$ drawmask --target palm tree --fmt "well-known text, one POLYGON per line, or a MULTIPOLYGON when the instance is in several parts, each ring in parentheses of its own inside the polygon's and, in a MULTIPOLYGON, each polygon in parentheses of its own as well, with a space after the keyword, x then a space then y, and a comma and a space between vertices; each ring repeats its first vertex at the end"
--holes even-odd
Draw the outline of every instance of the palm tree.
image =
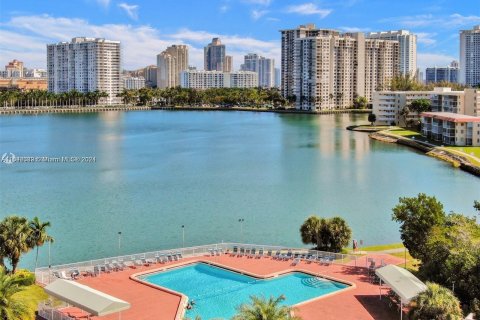
POLYGON ((0 320, 12 320, 29 318, 31 315, 31 310, 25 300, 16 298, 15 294, 24 290, 26 288, 17 281, 13 275, 8 275, 3 267, 0 267, 0 320))
POLYGON ((313 244, 317 246, 318 249, 319 247, 320 237, 320 232, 323 221, 319 217, 315 216, 312 215, 304 221, 300 228, 300 232, 303 244, 313 244))
POLYGON ((42 246, 46 242, 54 243, 54 238, 47 234, 47 228, 51 226, 50 222, 41 222, 38 217, 34 217, 29 223, 29 227, 31 231, 30 237, 29 239, 31 248, 36 248, 35 268, 37 268, 38 257, 39 247, 42 246))
POLYGON ((22 254, 28 252, 31 248, 28 241, 31 231, 28 225, 28 221, 26 218, 17 216, 7 216, 0 224, 0 240, 2 255, 9 260, 12 266, 12 273, 15 273, 19 261, 22 254))
POLYGON ((231 320, 300 320, 299 317, 292 316, 293 308, 281 304, 286 298, 282 295, 276 298, 272 297, 268 299, 264 297, 259 297, 251 296, 250 298, 251 300, 249 304, 243 304, 237 307, 238 313, 231 320))
POLYGON ((427 282, 427 290, 421 293, 412 300, 409 315, 412 320, 420 319, 449 320, 458 320, 463 319, 462 312, 459 301, 450 290, 435 283, 427 282))

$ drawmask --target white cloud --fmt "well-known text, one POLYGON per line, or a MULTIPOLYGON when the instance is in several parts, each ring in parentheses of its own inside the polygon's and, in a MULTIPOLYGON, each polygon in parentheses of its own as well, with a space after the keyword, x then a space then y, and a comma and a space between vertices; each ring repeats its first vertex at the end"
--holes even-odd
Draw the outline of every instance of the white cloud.
POLYGON ((451 15, 450 16, 449 22, 448 20, 447 23, 453 26, 472 26, 475 24, 480 23, 480 16, 472 16, 474 15, 468 16, 463 16, 459 14, 456 13, 451 15))
POLYGON ((96 0, 98 4, 99 4, 104 7, 108 7, 110 3, 110 0, 96 0))
POLYGON ((406 16, 398 17, 394 17, 382 19, 379 21, 383 23, 387 23, 391 24, 392 23, 401 25, 407 27, 417 27, 426 26, 432 24, 432 20, 434 19, 433 15, 429 14, 423 14, 425 15, 406 16))
POLYGON ((228 11, 229 10, 229 6, 227 4, 223 4, 225 5, 220 6, 219 11, 222 13, 224 13, 228 11))
POLYGON ((354 33, 355 32, 368 32, 371 30, 368 28, 353 27, 349 27, 343 26, 345 27, 339 27, 339 28, 341 31, 354 33))
POLYGON ((316 4, 312 3, 305 3, 298 5, 294 5, 287 7, 287 12, 290 13, 295 13, 303 15, 318 15, 322 18, 324 18, 332 12, 332 10, 328 9, 323 9, 319 8, 316 4))
POLYGON ((422 70, 423 70, 427 67, 442 66, 446 66, 450 64, 452 60, 458 60, 458 57, 450 56, 450 55, 431 53, 419 53, 421 52, 417 53, 417 66, 422 70))
POLYGON ((228 54, 234 56, 234 65, 237 69, 242 62, 245 54, 251 52, 255 52, 268 57, 275 58, 279 64, 280 52, 280 45, 278 40, 267 41, 235 35, 218 34, 200 30, 181 29, 172 34, 161 34, 157 29, 147 26, 136 26, 121 24, 92 24, 85 20, 72 18, 58 18, 47 15, 33 15, 12 17, 8 22, 2 23, 0 33, 0 55, 5 62, 15 59, 20 59, 29 67, 46 67, 46 44, 72 40, 71 38, 80 36, 97 37, 121 41, 122 53, 122 64, 125 69, 133 69, 156 63, 156 55, 172 44, 188 44, 189 50, 190 64, 203 69, 203 47, 210 42, 213 37, 220 37, 222 42, 226 44, 228 54), (43 28, 38 28, 39 24, 43 28))
POLYGON ((446 16, 435 16, 431 14, 426 14, 410 16, 393 17, 379 20, 383 23, 396 24, 406 27, 411 28, 431 26, 447 28, 456 28, 466 26, 470 27, 475 24, 480 23, 480 16, 465 16, 456 13, 446 16))
POLYGON ((251 16, 253 20, 257 20, 261 18, 263 16, 268 13, 268 10, 252 10, 251 15, 251 16))
POLYGON ((436 43, 436 39, 433 38, 438 34, 434 33, 420 32, 415 34, 417 35, 417 42, 423 44, 428 45, 432 45, 436 43))
POLYGON ((121 3, 117 5, 124 10, 131 19, 136 20, 138 19, 138 10, 139 6, 137 5, 130 5, 126 3, 121 3))
POLYGON ((272 0, 243 0, 243 2, 253 4, 259 5, 268 6, 271 4, 272 0))

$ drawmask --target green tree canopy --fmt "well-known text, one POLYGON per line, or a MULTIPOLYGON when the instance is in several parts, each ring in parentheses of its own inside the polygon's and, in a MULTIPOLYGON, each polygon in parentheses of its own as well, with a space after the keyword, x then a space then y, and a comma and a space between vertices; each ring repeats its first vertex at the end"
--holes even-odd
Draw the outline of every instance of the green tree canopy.
POLYGON ((334 217, 329 219, 321 218, 314 216, 309 216, 300 227, 300 233, 303 243, 308 244, 313 244, 319 250, 335 252, 340 252, 342 248, 348 245, 350 241, 352 232, 346 221, 340 217, 334 217))
POLYGON ((31 249, 29 239, 31 232, 26 218, 17 216, 9 216, 0 222, 0 246, 2 247, 1 251, 4 256, 3 257, 8 259, 12 267, 12 271, 14 274, 19 262, 21 255, 27 252, 31 249))
POLYGON ((368 99, 366 97, 360 96, 354 99, 354 108, 357 109, 365 109, 367 107, 368 103, 368 99))
POLYGON ((417 100, 413 100, 410 104, 410 110, 418 113, 419 114, 423 112, 431 111, 431 101, 428 99, 415 99, 417 100))
POLYGON ((480 298, 480 227, 473 218, 469 218, 460 214, 452 213, 447 216, 444 224, 434 226, 430 232, 426 245, 427 251, 423 261, 419 269, 419 274, 422 278, 439 283, 447 287, 455 286, 455 293, 464 304, 469 306, 472 311, 475 307, 475 298, 480 298))
POLYGON ((428 249, 426 245, 430 230, 437 225, 443 225, 445 221, 445 215, 442 204, 434 197, 430 197, 423 193, 419 193, 417 197, 407 198, 409 197, 399 198, 399 204, 393 208, 392 220, 400 223, 400 228, 401 238, 405 246, 413 257, 417 259, 423 260, 426 256, 428 249))
POLYGON ((377 119, 375 114, 374 113, 370 113, 368 116, 368 120, 371 124, 373 126, 377 119))
POLYGON ((25 290, 25 287, 20 284, 17 280, 14 275, 8 275, 3 267, 0 267, 0 320, 7 320, 32 319, 31 315, 32 311, 27 303, 24 299, 19 298, 17 294, 25 290))
POLYGON ((282 295, 276 298, 272 297, 267 299, 263 297, 250 296, 250 303, 244 304, 237 307, 237 314, 231 320, 302 320, 298 317, 292 316, 293 309, 288 306, 282 305, 282 303, 286 298, 282 295))
POLYGON ((459 301, 450 290, 435 283, 427 282, 427 290, 419 294, 417 297, 412 300, 409 315, 412 320, 459 320, 463 319, 462 310, 461 310, 459 301))

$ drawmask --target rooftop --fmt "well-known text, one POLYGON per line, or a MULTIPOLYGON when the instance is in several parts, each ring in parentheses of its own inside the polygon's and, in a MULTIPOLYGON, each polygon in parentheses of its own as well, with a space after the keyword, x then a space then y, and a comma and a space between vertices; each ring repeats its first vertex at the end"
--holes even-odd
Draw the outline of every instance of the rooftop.
POLYGON ((473 116, 454 113, 448 112, 425 112, 420 115, 423 117, 428 117, 451 122, 461 123, 480 122, 480 117, 473 116))

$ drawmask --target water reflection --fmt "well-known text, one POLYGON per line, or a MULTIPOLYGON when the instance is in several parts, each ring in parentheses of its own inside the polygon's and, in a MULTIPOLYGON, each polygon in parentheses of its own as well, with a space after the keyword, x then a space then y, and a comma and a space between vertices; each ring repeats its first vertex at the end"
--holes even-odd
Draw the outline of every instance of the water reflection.
POLYGON ((96 157, 97 165, 101 168, 99 178, 102 183, 119 183, 122 178, 122 163, 123 159, 122 154, 122 145, 124 138, 124 113, 112 111, 98 113, 100 120, 98 123, 99 127, 97 140, 98 144, 95 155, 96 157))

